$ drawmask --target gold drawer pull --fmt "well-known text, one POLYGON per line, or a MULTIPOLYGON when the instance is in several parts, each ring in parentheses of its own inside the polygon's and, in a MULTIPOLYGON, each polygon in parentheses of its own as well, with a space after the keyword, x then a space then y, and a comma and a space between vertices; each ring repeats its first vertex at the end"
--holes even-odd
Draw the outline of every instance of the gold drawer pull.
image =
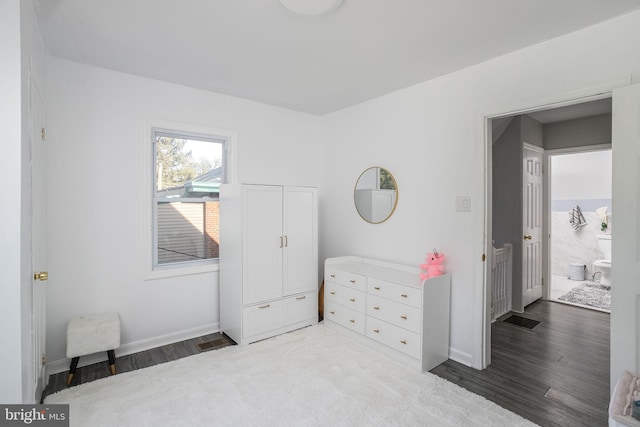
POLYGON ((330 291, 331 296, 332 295, 335 295, 335 291, 330 291))
POLYGON ((373 329, 373 332, 378 333, 379 333, 379 329, 373 329))
POLYGON ((268 305, 260 306, 259 305, 259 309, 264 309, 270 307, 270 304, 266 304, 268 305))
POLYGON ((350 298, 351 303, 352 302, 355 302, 355 298, 350 298))
POLYGON ((405 320, 407 319, 407 316, 405 315, 401 315, 400 317, 405 320))
POLYGON ((297 297, 296 300, 302 300, 306 298, 306 296, 300 296, 302 297, 297 297))
POLYGON ((380 287, 377 286, 373 288, 376 290, 380 290, 380 287))
POLYGON ((330 314, 334 315, 335 313, 335 311, 330 311, 330 314))
POLYGON ((335 274, 330 274, 330 277, 335 278, 335 274))
POLYGON ((355 323, 355 320, 352 319, 348 320, 352 323, 355 323))
POLYGON ((350 280, 351 283, 356 283, 356 281, 354 280, 350 280))
POLYGON ((401 343, 406 345, 407 343, 407 341, 405 340, 400 340, 401 343))
POLYGON ((379 310, 380 309, 379 306, 375 306, 373 307, 375 310, 379 310))
POLYGON ((401 297, 406 298, 409 296, 406 294, 401 294, 401 297))

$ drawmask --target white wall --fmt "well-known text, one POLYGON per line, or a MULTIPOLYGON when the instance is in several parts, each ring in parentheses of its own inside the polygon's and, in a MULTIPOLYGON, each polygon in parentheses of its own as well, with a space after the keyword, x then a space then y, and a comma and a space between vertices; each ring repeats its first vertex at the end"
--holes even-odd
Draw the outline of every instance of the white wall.
MULTIPOLYGON (((379 258, 417 266, 429 250, 436 248, 447 255, 446 270, 452 274, 451 357, 464 363, 477 366, 481 364, 483 296, 484 209, 484 172, 485 158, 483 116, 500 114, 576 98, 599 90, 640 70, 640 56, 635 54, 640 36, 640 13, 636 12, 608 22, 509 54, 491 61, 354 106, 324 117, 324 140, 333 155, 327 159, 330 174, 324 183, 326 198, 320 206, 321 257, 351 254, 379 258), (352 197, 353 185, 360 172, 371 165, 384 166, 396 176, 400 195, 396 211, 390 220, 380 225, 371 225, 361 220, 354 209, 352 197), (471 213, 454 212, 455 195, 471 195, 471 213)), ((616 352, 634 350, 612 349, 612 361, 616 352)))
POLYGON ((320 155, 323 149, 316 136, 320 118, 266 105, 56 59, 48 59, 47 66, 48 162, 48 256, 50 279, 48 285, 48 356, 53 370, 68 369, 65 357, 65 329, 68 318, 84 313, 114 310, 119 312, 122 320, 122 353, 219 329, 218 272, 144 281, 143 276, 143 228, 151 225, 144 216, 144 204, 149 202, 150 193, 144 188, 145 174, 150 174, 152 165, 144 162, 143 154, 145 120, 163 120, 238 131, 239 178, 240 182, 318 185, 322 173, 320 155))

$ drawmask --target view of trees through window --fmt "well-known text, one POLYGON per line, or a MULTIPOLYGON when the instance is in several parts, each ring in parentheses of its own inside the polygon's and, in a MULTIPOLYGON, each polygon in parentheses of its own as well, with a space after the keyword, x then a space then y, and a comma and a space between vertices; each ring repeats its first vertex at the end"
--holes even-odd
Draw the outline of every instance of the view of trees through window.
POLYGON ((219 213, 218 198, 220 185, 224 182, 224 141, 213 138, 197 138, 176 134, 154 131, 154 150, 155 168, 154 179, 155 237, 156 247, 154 264, 158 265, 197 261, 218 258, 219 232, 219 213))
POLYGON ((156 155, 157 189, 160 190, 183 185, 187 182, 217 167, 221 166, 222 162, 221 157, 213 158, 202 155, 195 159, 193 152, 193 146, 203 144, 214 144, 210 142, 196 141, 165 136, 158 136, 156 140, 156 155))
POLYGON ((380 189, 384 189, 395 190, 395 184, 392 176, 386 169, 382 168, 379 169, 380 173, 380 189))

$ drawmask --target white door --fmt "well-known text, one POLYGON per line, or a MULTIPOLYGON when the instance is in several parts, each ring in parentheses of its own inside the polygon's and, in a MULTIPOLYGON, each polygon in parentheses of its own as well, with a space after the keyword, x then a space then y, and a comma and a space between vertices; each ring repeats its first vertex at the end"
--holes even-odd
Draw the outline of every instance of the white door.
POLYGON ((637 84, 613 90, 612 133, 612 176, 613 180, 612 209, 611 213, 614 220, 611 227, 612 237, 612 304, 610 329, 611 333, 611 386, 615 385, 624 370, 639 372, 640 368, 640 346, 639 333, 640 311, 640 132, 640 84, 637 84))
POLYGON ((30 80, 31 163, 32 195, 32 268, 34 279, 32 285, 32 353, 35 401, 39 402, 47 380, 45 360, 46 328, 46 292, 45 281, 48 277, 46 266, 45 235, 46 202, 45 179, 45 155, 44 104, 42 91, 32 76, 30 80))
POLYGON ((523 307, 542 297, 542 199, 543 179, 542 169, 543 149, 524 143, 523 148, 523 230, 522 265, 523 307))
POLYGON ((284 296, 306 291, 316 290, 318 278, 317 269, 317 206, 316 189, 307 187, 284 187, 284 207, 283 230, 284 235, 283 270, 283 288, 284 296))
POLYGON ((244 244, 243 297, 245 305, 282 297, 282 252, 285 244, 282 231, 283 203, 282 186, 248 185, 243 187, 244 211, 245 218, 243 234, 244 244))

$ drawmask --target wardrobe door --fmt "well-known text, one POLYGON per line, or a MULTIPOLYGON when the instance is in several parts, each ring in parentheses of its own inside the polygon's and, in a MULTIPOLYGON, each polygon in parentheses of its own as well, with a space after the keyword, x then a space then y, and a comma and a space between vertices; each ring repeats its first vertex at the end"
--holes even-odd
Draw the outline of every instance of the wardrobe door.
POLYGON ((318 284, 317 261, 317 196, 316 188, 304 187, 284 187, 284 215, 283 220, 284 248, 283 275, 284 273, 283 290, 285 296, 308 291, 317 291, 318 284))
POLYGON ((282 255, 284 243, 282 231, 283 203, 282 186, 247 185, 243 186, 244 198, 243 214, 245 218, 243 230, 243 304, 251 304, 282 297, 282 255))

